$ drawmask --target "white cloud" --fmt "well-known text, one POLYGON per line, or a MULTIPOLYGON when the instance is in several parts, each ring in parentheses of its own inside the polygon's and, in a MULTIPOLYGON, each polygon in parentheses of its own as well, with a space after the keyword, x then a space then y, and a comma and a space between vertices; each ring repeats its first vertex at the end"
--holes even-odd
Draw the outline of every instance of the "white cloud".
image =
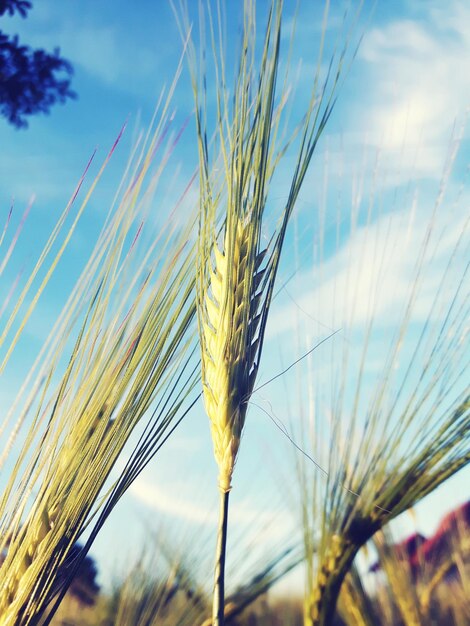
POLYGON ((63 38, 71 55, 75 58, 77 63, 83 67, 92 75, 110 84, 118 80, 123 68, 123 60, 119 50, 117 32, 111 27, 97 27, 68 32, 63 38))
POLYGON ((399 161, 405 175, 413 167, 417 175, 438 176, 440 172, 455 120, 465 114, 470 104, 470 8, 456 1, 446 4, 445 13, 430 6, 427 23, 408 20, 396 20, 370 30, 366 35, 358 57, 364 62, 370 88, 361 100, 362 111, 360 126, 367 129, 370 138, 389 154, 392 163, 399 161))
POLYGON ((24 205, 34 196, 41 202, 49 202, 58 198, 58 184, 61 190, 66 189, 71 195, 80 173, 79 168, 74 172, 72 167, 64 158, 61 160, 46 152, 39 149, 33 154, 17 154, 13 150, 0 154, 0 168, 4 176, 4 181, 2 193, 7 198, 13 196, 16 205, 22 210, 24 205))
POLYGON ((172 489, 173 495, 171 495, 165 490, 153 483, 150 483, 140 478, 134 482, 130 488, 130 492, 138 501, 154 510, 182 519, 199 524, 215 524, 217 520, 217 507, 202 506, 191 501, 191 499, 174 495, 175 491, 172 489))
MULTIPOLYGON (((187 523, 206 526, 216 526, 218 519, 217 493, 216 489, 208 493, 200 489, 195 492, 193 482, 189 481, 172 482, 167 488, 163 488, 154 481, 150 482, 140 476, 130 487, 130 492, 133 497, 150 509, 187 523)), ((263 531, 263 542, 271 542, 285 537, 291 520, 286 518, 285 514, 280 515, 279 510, 265 506, 258 502, 253 502, 251 498, 246 497, 231 507, 230 516, 230 525, 252 529, 254 527, 268 529, 263 531)))
POLYGON ((111 26, 92 26, 75 29, 67 26, 58 35, 60 44, 74 62, 82 67, 90 74, 110 85, 120 86, 124 91, 139 89, 140 81, 153 75, 159 60, 157 50, 151 51, 139 46, 130 48, 127 44, 125 45, 117 29, 111 26))
MULTIPOLYGON (((315 267, 300 274, 296 283, 303 286, 294 302, 287 300, 285 306, 273 307, 269 328, 269 335, 295 332, 299 317, 318 321, 319 326, 312 326, 325 334, 325 328, 359 328, 365 326, 372 315, 376 328, 393 328, 400 322, 413 286, 416 268, 430 218, 429 211, 418 210, 416 215, 406 210, 385 215, 370 225, 359 228, 350 236, 345 244, 320 267, 315 267)), ((456 245, 466 221, 465 215, 456 216, 452 222, 443 210, 443 215, 437 218, 420 275, 418 296, 412 309, 412 322, 424 322, 431 309, 445 268, 456 245)), ((454 262, 454 268, 448 276, 445 284, 453 291, 460 280, 460 271, 454 262)), ((450 294, 439 293, 442 302, 450 294)))

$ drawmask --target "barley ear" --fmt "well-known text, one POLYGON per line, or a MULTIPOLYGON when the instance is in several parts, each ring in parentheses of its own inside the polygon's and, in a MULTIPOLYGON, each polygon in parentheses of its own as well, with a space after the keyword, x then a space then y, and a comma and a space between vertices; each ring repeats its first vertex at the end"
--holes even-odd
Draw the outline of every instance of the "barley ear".
POLYGON ((219 487, 222 492, 228 492, 231 488, 231 481, 245 419, 248 399, 251 391, 250 386, 256 370, 255 357, 257 345, 255 336, 259 320, 258 309, 261 298, 257 292, 250 296, 257 284, 256 260, 250 252, 250 229, 238 221, 233 227, 233 233, 227 226, 223 253, 213 238, 214 268, 210 267, 208 281, 203 285, 200 301, 201 347, 203 387, 205 407, 210 420, 214 452, 219 469, 219 487))

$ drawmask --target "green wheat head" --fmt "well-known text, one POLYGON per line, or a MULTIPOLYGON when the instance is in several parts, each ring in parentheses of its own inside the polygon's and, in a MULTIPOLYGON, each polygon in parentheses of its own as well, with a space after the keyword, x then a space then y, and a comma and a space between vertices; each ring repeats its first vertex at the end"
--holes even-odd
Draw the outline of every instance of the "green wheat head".
MULTIPOLYGON (((205 63, 202 49, 199 59, 194 47, 189 46, 189 57, 195 98, 200 170, 200 216, 197 281, 197 300, 204 400, 211 427, 214 451, 219 470, 219 487, 224 492, 229 491, 249 401, 257 376, 273 289, 287 226, 316 145, 331 112, 348 42, 338 57, 331 60, 330 70, 320 86, 324 30, 321 41, 317 70, 312 76, 311 91, 304 117, 287 139, 282 133, 290 77, 287 70, 283 82, 278 79, 281 45, 282 0, 272 0, 259 57, 256 50, 256 6, 254 0, 245 0, 243 31, 238 67, 231 92, 227 88, 226 64, 219 6, 217 31, 211 9, 207 9, 216 86, 216 122, 214 130, 208 127, 205 63), (269 186, 281 158, 296 141, 293 170, 286 188, 286 202, 277 217, 278 225, 275 230, 267 228, 269 186)), ((182 33, 189 31, 189 19, 183 8, 182 33)), ((205 21, 201 16, 201 38, 204 39, 205 21)))

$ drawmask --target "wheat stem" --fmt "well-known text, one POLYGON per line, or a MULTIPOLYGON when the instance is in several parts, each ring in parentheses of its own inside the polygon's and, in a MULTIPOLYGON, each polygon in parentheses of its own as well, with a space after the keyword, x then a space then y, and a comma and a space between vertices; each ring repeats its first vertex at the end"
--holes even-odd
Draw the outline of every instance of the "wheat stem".
POLYGON ((213 626, 224 626, 225 586, 225 563, 228 519, 229 491, 224 491, 220 490, 220 499, 219 522, 216 557, 213 603, 213 616, 212 620, 213 626))
MULTIPOLYGON (((222 506, 217 557, 213 624, 223 624, 223 567, 225 548, 228 498, 247 410, 257 376, 272 297, 287 227, 317 143, 331 112, 335 99, 333 95, 339 82, 346 50, 329 64, 336 72, 329 72, 321 88, 319 84, 323 42, 320 46, 318 70, 312 78, 311 92, 302 121, 289 137, 280 135, 286 99, 278 88, 283 0, 270 2, 258 61, 256 6, 255 0, 246 0, 243 4, 243 24, 241 50, 233 93, 229 99, 225 74, 226 60, 223 45, 218 50, 217 41, 223 40, 223 25, 214 21, 209 3, 207 11, 214 64, 216 117, 215 132, 208 128, 206 57, 205 52, 199 57, 193 44, 189 42, 188 55, 194 92, 199 153, 200 203, 197 274, 197 312, 201 354, 202 381, 205 409, 210 421, 214 453, 218 467, 222 506), (296 153, 287 189, 287 199, 282 205, 275 229, 267 228, 266 217, 270 184, 281 159, 291 147, 296 153)), ((191 27, 188 12, 183 8, 180 26, 184 40, 191 27)), ((203 12, 200 16, 202 47, 205 37, 203 12)))

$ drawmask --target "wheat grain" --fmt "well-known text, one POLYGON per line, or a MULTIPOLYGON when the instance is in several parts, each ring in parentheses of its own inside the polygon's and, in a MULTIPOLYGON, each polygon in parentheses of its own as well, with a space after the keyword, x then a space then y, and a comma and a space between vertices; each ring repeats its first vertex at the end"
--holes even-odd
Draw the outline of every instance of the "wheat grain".
POLYGON ((255 360, 258 339, 256 334, 260 320, 259 310, 261 293, 256 290, 265 271, 258 268, 264 253, 257 257, 250 253, 250 228, 238 220, 233 227, 233 233, 226 229, 224 251, 220 251, 215 241, 213 246, 215 265, 208 288, 202 295, 201 317, 202 373, 205 407, 210 420, 215 455, 219 470, 219 487, 222 492, 228 492, 231 488, 231 481, 245 419, 248 402, 256 375, 257 367, 255 360))

